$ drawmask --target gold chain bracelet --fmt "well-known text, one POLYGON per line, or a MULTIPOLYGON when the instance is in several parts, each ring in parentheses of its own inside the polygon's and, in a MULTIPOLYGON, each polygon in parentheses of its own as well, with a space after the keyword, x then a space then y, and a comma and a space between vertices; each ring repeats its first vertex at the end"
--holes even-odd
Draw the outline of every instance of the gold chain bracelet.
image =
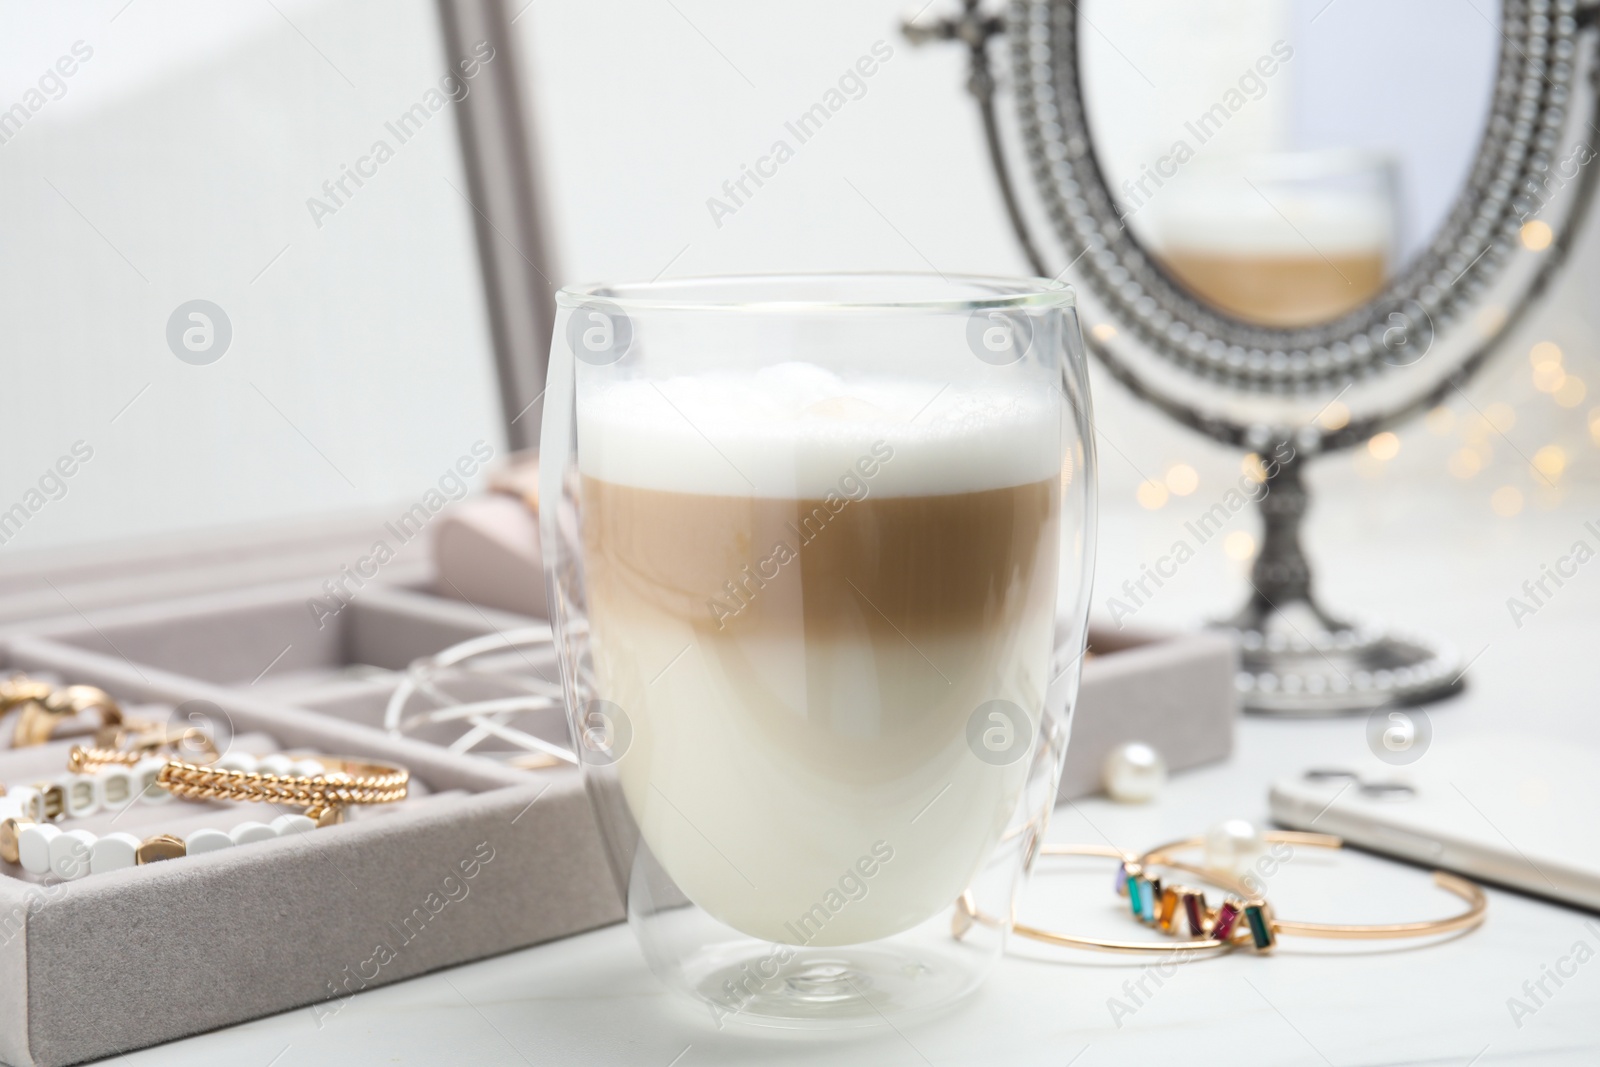
MULTIPOLYGON (((176 796, 191 800, 219 800, 272 803, 305 808, 308 816, 319 820, 347 805, 388 803, 406 799, 410 774, 405 769, 386 764, 343 758, 316 756, 325 769, 323 774, 302 776, 227 769, 168 759, 155 782, 176 796)), ((68 769, 76 773, 92 773, 109 766, 125 766, 137 761, 136 755, 118 750, 75 746, 69 756, 68 769)))

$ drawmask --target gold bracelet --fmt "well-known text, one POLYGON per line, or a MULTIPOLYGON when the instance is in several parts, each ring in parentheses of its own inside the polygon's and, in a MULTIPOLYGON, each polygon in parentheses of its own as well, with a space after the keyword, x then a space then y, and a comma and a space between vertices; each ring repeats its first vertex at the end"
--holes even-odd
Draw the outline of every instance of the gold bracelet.
MULTIPOLYGON (((1477 927, 1486 919, 1487 899, 1482 889, 1470 880, 1442 871, 1432 871, 1436 885, 1468 902, 1468 911, 1442 920, 1381 924, 1331 924, 1278 920, 1267 903, 1240 879, 1226 872, 1209 870, 1199 865, 1173 860, 1169 853, 1202 846, 1204 837, 1192 837, 1162 845, 1138 857, 1134 864, 1142 872, 1152 867, 1166 867, 1205 877, 1238 895, 1226 901, 1212 921, 1214 930, 1221 926, 1223 936, 1228 936, 1242 917, 1253 947, 1264 952, 1273 948, 1278 934, 1337 939, 1386 939, 1430 936, 1477 927)), ((1335 849, 1343 848, 1343 840, 1333 835, 1271 830, 1260 835, 1265 842, 1335 849)))
MULTIPOLYGON (((387 764, 343 758, 316 756, 325 773, 309 776, 286 775, 219 768, 168 758, 155 783, 180 798, 191 800, 222 800, 274 803, 306 808, 306 814, 319 822, 346 805, 390 803, 406 798, 410 773, 404 769, 387 764)), ((92 773, 106 766, 126 766, 134 754, 112 749, 74 747, 69 755, 68 769, 76 773, 92 773)))
MULTIPOLYGON (((1058 933, 1015 922, 1014 917, 1010 928, 1018 935, 1057 946, 1113 952, 1138 953, 1211 952, 1231 949, 1239 943, 1242 936, 1217 938, 1206 935, 1183 941, 1127 941, 1093 938, 1058 933)), ((1118 872, 1126 872, 1133 862, 1131 855, 1109 846, 1089 845, 1047 845, 1040 849, 1041 856, 1085 856, 1117 859, 1123 863, 1118 872)), ((997 920, 978 911, 969 889, 958 899, 956 912, 952 921, 952 934, 959 940, 977 923, 992 927, 1000 925, 997 920)))
POLYGON ((19 706, 21 711, 13 730, 12 747, 29 747, 43 744, 51 740, 62 722, 78 714, 92 710, 100 713, 102 730, 121 725, 124 717, 119 704, 100 688, 86 685, 55 686, 29 678, 22 674, 15 674, 0 682, 0 716, 19 706))

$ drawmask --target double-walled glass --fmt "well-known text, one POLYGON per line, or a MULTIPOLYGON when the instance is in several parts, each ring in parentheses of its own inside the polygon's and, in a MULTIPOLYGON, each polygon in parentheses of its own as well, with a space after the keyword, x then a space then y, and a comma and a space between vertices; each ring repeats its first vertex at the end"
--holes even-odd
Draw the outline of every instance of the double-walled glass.
POLYGON ((835 275, 689 280, 562 290, 553 345, 541 450, 541 519, 554 624, 571 722, 589 790, 632 926, 655 973, 703 1003, 717 1022, 845 1026, 938 1007, 974 989, 1001 949, 1005 929, 981 925, 953 938, 954 902, 969 891, 982 915, 1008 916, 1049 813, 1063 758, 1084 638, 1093 547, 1093 471, 1089 400, 1072 291, 1058 282, 910 275, 835 275))

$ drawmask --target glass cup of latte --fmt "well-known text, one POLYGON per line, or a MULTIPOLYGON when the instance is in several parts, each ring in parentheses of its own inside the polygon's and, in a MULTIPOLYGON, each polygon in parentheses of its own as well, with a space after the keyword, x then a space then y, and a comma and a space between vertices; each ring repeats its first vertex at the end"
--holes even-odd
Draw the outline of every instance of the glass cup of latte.
POLYGON ((865 274, 703 279, 571 288, 560 291, 542 434, 540 508, 553 620, 571 728, 610 862, 649 966, 670 985, 696 998, 718 1026, 744 1022, 793 1027, 867 1025, 944 1006, 974 989, 1003 948, 1003 923, 951 934, 963 893, 983 916, 1009 916, 1049 815, 1064 754, 1084 640, 1094 536, 1094 474, 1090 406, 1073 291, 1059 281, 865 274))

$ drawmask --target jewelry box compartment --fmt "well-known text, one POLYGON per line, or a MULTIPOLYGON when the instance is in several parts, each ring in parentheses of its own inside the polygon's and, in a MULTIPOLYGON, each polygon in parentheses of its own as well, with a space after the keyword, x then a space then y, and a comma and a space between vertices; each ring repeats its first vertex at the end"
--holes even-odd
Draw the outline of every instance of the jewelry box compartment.
MULTIPOLYGON (((1204 630, 1175 634, 1104 628, 1091 623, 1068 747, 1058 794, 1058 803, 1102 791, 1102 767, 1109 752, 1125 742, 1140 741, 1157 748, 1170 772, 1222 761, 1231 754, 1239 708, 1236 680, 1240 663, 1235 639, 1222 631, 1204 630)), ((1064 651, 1058 651, 1057 672, 1062 668, 1064 651)))
MULTIPOLYGON (((384 589, 364 612, 352 603, 320 629, 305 608, 305 587, 274 587, 43 622, 0 636, 0 675, 18 671, 101 687, 138 717, 152 714, 144 705, 184 706, 172 718, 182 724, 195 707, 225 726, 241 752, 271 748, 394 764, 407 768, 416 787, 404 802, 369 807, 340 824, 70 880, 31 874, 0 859, 0 1061, 49 1067, 82 1062, 295 1008, 307 1009, 318 1027, 351 1024, 338 1015, 355 991, 621 921, 623 914, 580 779, 572 769, 522 771, 381 731, 338 712, 363 685, 380 694, 396 668, 470 635, 462 612, 486 625, 476 608, 384 589), (282 652, 272 669, 305 693, 342 694, 327 711, 293 706, 267 686, 262 668, 282 652), (405 605, 385 612, 390 592, 405 605)), ((176 800, 63 821, 59 828, 183 836, 200 827, 226 831, 247 820, 267 824, 281 813, 259 804, 220 805, 176 800)), ((64 776, 72 739, 21 749, 0 749, 0 781, 13 786, 64 776)))
MULTIPOLYGON (((301 581, 96 613, 92 624, 75 616, 31 627, 29 633, 111 658, 178 674, 293 707, 320 712, 338 721, 382 731, 389 701, 414 661, 472 639, 493 635, 514 636, 530 627, 547 630, 543 621, 437 596, 414 587, 372 583, 334 614, 326 609, 335 601, 301 581)), ((504 677, 527 676, 558 690, 559 670, 552 645, 544 642, 483 660, 505 665, 504 677)), ((556 748, 570 749, 569 729, 559 699, 549 707, 502 717, 506 725, 556 748)), ((408 736, 445 748, 459 740, 467 727, 446 722, 422 724, 407 730, 408 736)), ((473 746, 474 754, 509 758, 535 755, 491 735, 473 746)), ((500 695, 492 679, 455 679, 455 693, 463 698, 500 695)), ((525 758, 517 763, 526 769, 553 766, 559 760, 525 758)))

